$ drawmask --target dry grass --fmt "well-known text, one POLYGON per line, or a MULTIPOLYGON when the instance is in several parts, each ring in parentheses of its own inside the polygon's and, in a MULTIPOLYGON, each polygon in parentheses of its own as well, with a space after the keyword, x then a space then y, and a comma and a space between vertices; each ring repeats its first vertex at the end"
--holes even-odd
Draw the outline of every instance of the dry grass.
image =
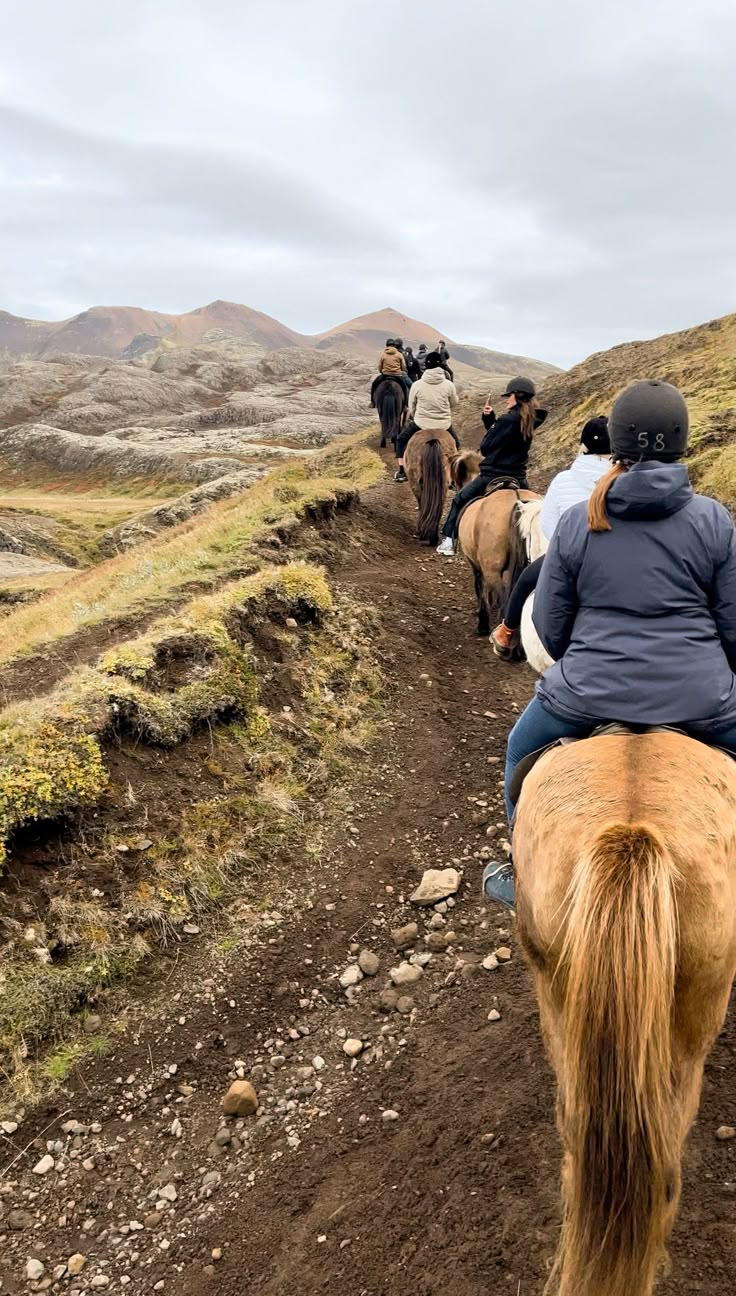
POLYGON ((366 447, 364 433, 335 448, 326 450, 309 461, 275 471, 244 494, 222 502, 159 539, 71 578, 62 588, 8 615, 3 622, 3 641, 0 647, 0 662, 4 662, 93 625, 167 600, 195 582, 217 582, 248 565, 257 566, 252 550, 255 543, 283 524, 337 501, 379 480, 384 471, 380 459, 366 447))

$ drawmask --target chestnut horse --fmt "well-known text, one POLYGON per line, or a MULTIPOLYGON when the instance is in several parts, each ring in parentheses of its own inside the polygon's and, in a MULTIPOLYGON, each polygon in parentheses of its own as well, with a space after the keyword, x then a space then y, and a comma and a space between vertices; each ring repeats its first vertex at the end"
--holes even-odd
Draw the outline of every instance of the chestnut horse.
MULTIPOLYGON (((478 609, 478 635, 486 636, 490 634, 492 610, 500 608, 506 592, 519 570, 534 556, 519 527, 516 507, 519 502, 540 500, 540 495, 529 490, 497 489, 490 494, 470 503, 461 515, 458 533, 459 548, 473 569, 478 609)), ((537 517, 534 531, 540 530, 537 517)))
POLYGON ((404 456, 404 464, 409 483, 418 504, 417 537, 422 543, 433 544, 437 542, 439 527, 445 508, 449 484, 452 480, 459 489, 477 475, 481 456, 475 450, 458 453, 453 437, 446 431, 435 429, 418 430, 409 440, 404 456))
POLYGON ((683 1144, 698 1107, 705 1059, 724 1021, 736 967, 736 763, 725 754, 678 733, 664 731, 595 737, 551 750, 538 761, 524 781, 513 831, 519 932, 534 975, 544 1037, 558 1083, 558 1125, 564 1152, 562 1179, 563 1223, 557 1262, 547 1289, 563 1296, 650 1296, 678 1205, 683 1144))

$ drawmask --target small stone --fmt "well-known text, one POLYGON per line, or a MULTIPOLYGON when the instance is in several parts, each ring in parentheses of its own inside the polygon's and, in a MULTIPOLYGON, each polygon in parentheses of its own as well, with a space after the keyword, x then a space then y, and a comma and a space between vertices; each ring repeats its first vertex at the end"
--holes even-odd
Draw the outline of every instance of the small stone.
POLYGON ((91 1014, 84 1019, 83 1028, 85 1033, 89 1035, 94 1035, 101 1029, 102 1023, 102 1019, 99 1015, 91 1014))
POLYGON ((176 1201, 178 1196, 177 1189, 173 1183, 169 1183, 160 1189, 159 1196, 165 1201, 172 1203, 176 1201))
POLYGON ((429 931, 441 931, 445 926, 445 920, 441 914, 434 912, 428 924, 429 931))
POLYGON ((493 1133, 487 1133, 482 1135, 480 1141, 482 1146, 489 1146, 493 1144, 497 1136, 493 1133))
POLYGON ((217 1131, 214 1141, 218 1147, 228 1147, 232 1141, 232 1136, 229 1130, 223 1127, 217 1131))
POLYGON ((189 935, 196 935, 200 934, 200 927, 193 923, 185 923, 182 929, 184 934, 189 935))
POLYGON ((55 1164, 54 1158, 50 1155, 46 1153, 33 1168, 33 1173, 40 1176, 46 1175, 49 1171, 53 1169, 55 1164))
POLYGON ((396 1007, 400 1015, 410 1015, 414 1008, 415 1002, 411 996, 404 995, 399 998, 396 1007))
POLYGON ((107 1275, 99 1274, 93 1277, 90 1284, 92 1288, 100 1289, 108 1287, 110 1283, 110 1279, 107 1275))
POLYGON ((421 906, 432 906, 456 893, 460 884, 460 873, 454 868, 440 869, 429 869, 425 871, 419 886, 410 898, 412 903, 421 906))
POLYGON ((419 932, 418 925, 413 922, 391 932, 391 939, 397 951, 402 951, 410 947, 418 940, 419 932))
POLYGON ((377 955, 368 949, 361 950, 358 960, 358 966, 365 976, 373 977, 378 974, 380 967, 380 961, 377 955))
POLYGON ((393 1012, 397 1009, 399 996, 397 991, 392 988, 387 988, 382 991, 379 1001, 379 1007, 382 1012, 387 1013, 393 1012))
POLYGON ((161 1223, 163 1216, 161 1212, 157 1211, 153 1211, 144 1216, 143 1222, 146 1228, 153 1229, 157 1227, 161 1223))
POLYGON ((59 1282, 67 1275, 67 1265, 62 1263, 56 1266, 52 1272, 52 1277, 54 1282, 59 1282))
POLYGON ((736 1138, 736 1128, 723 1125, 716 1132, 716 1139, 720 1141, 729 1141, 736 1138))
POLYGON ((432 931, 426 938, 427 949, 432 952, 444 952, 449 946, 455 942, 457 938, 455 932, 451 931, 446 932, 432 931))
POLYGON ((15 1133, 18 1128, 18 1123, 15 1121, 4 1121, 0 1123, 0 1129, 5 1134, 9 1136, 15 1133))
POLYGON ((26 1263, 25 1270, 26 1278, 30 1281, 36 1282, 42 1278, 45 1272, 45 1265, 39 1260, 31 1257, 26 1263))
POLYGON ((90 1157, 85 1159, 82 1163, 83 1167, 86 1171, 90 1172, 94 1170, 96 1164, 94 1158, 90 1157))
POLYGON ((422 978, 423 974, 422 968, 414 964, 404 961, 397 967, 390 969, 390 978, 393 984, 397 986, 414 984, 422 978))
POLYGON ((312 1067, 315 1072, 320 1072, 325 1069, 326 1064, 325 1059, 317 1054, 312 1060, 312 1067))
POLYGON ((501 1020, 501 1015, 499 1011, 495 1008, 489 1011, 487 1020, 490 1022, 496 1022, 501 1020))
POLYGON ((81 1273, 87 1262, 87 1257, 81 1253, 76 1253, 71 1256, 67 1262, 67 1271, 70 1277, 78 1276, 81 1273))
POLYGON ((347 966, 340 975, 339 982, 343 989, 347 989, 356 985, 363 979, 363 973, 357 963, 347 966))
POLYGON ((292 629, 298 629, 298 621, 293 617, 287 617, 285 620, 285 624, 287 628, 292 629))
POLYGON ((33 1227, 36 1218, 28 1211, 21 1209, 14 1209, 8 1212, 7 1219, 2 1222, 12 1231, 19 1231, 33 1227))
POLYGON ((387 1109, 382 1112, 382 1121, 385 1123, 392 1123, 399 1120, 399 1113, 395 1110, 391 1109, 387 1109))
POLYGON ((503 946, 494 951, 499 962, 509 962, 512 958, 512 953, 511 949, 505 946, 503 946))
POLYGON ((496 970, 499 965, 497 955, 492 953, 483 959, 482 966, 485 970, 496 970))
POLYGON ((245 1117, 253 1115, 258 1109, 258 1098, 254 1087, 248 1080, 238 1080, 231 1085, 222 1102, 223 1111, 227 1115, 245 1117))
POLYGON ((217 1247, 212 1250, 211 1255, 212 1261, 219 1262, 222 1258, 223 1252, 220 1247, 217 1247))
POLYGON ((349 1058, 357 1058, 363 1050, 363 1043, 360 1039, 350 1038, 343 1043, 343 1051, 349 1058))

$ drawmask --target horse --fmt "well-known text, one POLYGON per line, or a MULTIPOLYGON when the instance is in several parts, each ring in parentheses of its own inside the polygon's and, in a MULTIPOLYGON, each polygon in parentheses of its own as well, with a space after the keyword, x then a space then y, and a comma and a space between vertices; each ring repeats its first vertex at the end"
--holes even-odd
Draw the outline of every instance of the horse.
POLYGON ((562 1176, 563 1223, 556 1262, 546 1290, 560 1296, 650 1296, 678 1206, 683 1144, 698 1108, 705 1059, 723 1023, 736 970, 736 763, 728 756, 678 732, 596 736, 550 750, 525 778, 518 803, 514 831, 518 930, 536 985, 544 1040, 558 1081, 557 1121, 564 1152, 562 1176))
POLYGON ((455 442, 449 432, 437 429, 418 430, 409 440, 404 456, 404 464, 409 484, 418 503, 417 536, 421 543, 433 544, 437 542, 439 526, 444 512, 449 484, 452 479, 459 489, 477 475, 481 456, 475 451, 457 452, 455 442))
POLYGON ((399 433, 408 401, 407 391, 403 383, 389 377, 378 385, 375 396, 375 403, 381 426, 381 448, 385 448, 388 438, 394 444, 399 433))
MULTIPOLYGON (((540 501, 541 497, 535 492, 514 488, 501 488, 469 504, 461 515, 458 532, 459 548, 473 570, 478 611, 478 635, 486 636, 490 635, 492 610, 501 606, 506 589, 512 585, 519 572, 530 560, 532 550, 519 529, 519 515, 516 511, 517 504, 529 501, 540 501)), ((538 513, 529 519, 535 535, 540 531, 538 513)))

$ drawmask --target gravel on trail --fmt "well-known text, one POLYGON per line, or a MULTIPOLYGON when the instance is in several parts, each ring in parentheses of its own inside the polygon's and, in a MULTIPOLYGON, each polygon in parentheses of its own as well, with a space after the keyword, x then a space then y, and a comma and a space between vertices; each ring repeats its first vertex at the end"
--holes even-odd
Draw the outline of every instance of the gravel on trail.
MULTIPOLYGON (((0 1143, 0 1293, 102 1290, 192 1296, 211 1290, 221 1296, 445 1296, 541 1296, 558 1231, 560 1151, 554 1125, 553 1083, 540 1038, 535 998, 508 915, 480 904, 482 863, 504 849, 501 777, 506 732, 534 683, 526 668, 504 666, 475 635, 470 576, 461 560, 444 561, 412 540, 413 507, 407 489, 388 482, 368 493, 352 521, 342 521, 334 572, 342 587, 380 608, 383 628, 379 648, 392 689, 387 723, 350 787, 350 814, 328 843, 318 870, 308 883, 303 859, 295 857, 292 882, 302 904, 267 914, 264 939, 232 957, 214 958, 197 940, 187 944, 164 985, 153 983, 108 1056, 86 1063, 48 1109, 26 1116, 0 1143), (433 904, 410 903, 427 869, 455 869, 458 883, 433 904)), ((707 1064, 701 1111, 686 1154, 684 1196, 671 1250, 672 1267, 657 1296, 732 1296, 736 1218, 736 1141, 721 1132, 735 1123, 736 1037, 733 1013, 707 1064)))

